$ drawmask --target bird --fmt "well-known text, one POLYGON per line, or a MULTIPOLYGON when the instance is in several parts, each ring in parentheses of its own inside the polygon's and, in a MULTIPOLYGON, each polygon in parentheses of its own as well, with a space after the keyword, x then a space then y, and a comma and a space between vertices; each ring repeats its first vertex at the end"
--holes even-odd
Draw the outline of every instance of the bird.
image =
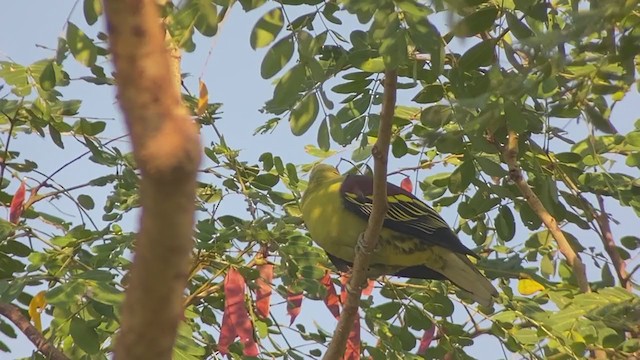
MULTIPOLYGON (((410 278, 438 280, 447 280, 468 293, 471 299, 484 306, 490 307, 498 293, 490 281, 474 266, 469 257, 478 258, 477 254, 465 246, 441 216, 432 208, 411 193, 387 181, 387 194, 388 208, 378 243, 371 256, 367 276, 371 278, 388 275, 410 278)), ((323 249, 336 268, 341 271, 347 271, 353 262, 359 237, 365 231, 373 206, 373 178, 365 175, 341 175, 334 166, 320 163, 312 168, 307 187, 301 198, 302 218, 313 241, 323 249)))

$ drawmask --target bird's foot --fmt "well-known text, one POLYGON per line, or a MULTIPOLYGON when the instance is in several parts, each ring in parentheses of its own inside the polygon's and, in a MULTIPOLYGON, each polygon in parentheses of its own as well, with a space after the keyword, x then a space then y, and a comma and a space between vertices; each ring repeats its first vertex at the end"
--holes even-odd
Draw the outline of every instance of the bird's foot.
POLYGON ((356 251, 363 251, 361 252, 367 255, 370 255, 379 250, 380 248, 380 244, 379 240, 378 243, 375 248, 371 251, 367 250, 366 242, 364 237, 364 233, 360 233, 360 236, 358 236, 358 240, 356 243, 356 251))
POLYGON ((372 252, 367 249, 364 236, 365 235, 364 232, 359 235, 356 245, 356 250, 357 252, 361 252, 367 255, 371 255, 372 252))
POLYGON ((346 291, 350 294, 354 294, 359 296, 362 294, 362 290, 363 290, 368 287, 369 283, 369 279, 367 277, 359 286, 353 287, 351 285, 350 280, 345 286, 346 291))
POLYGON ((348 294, 355 295, 359 295, 361 292, 360 288, 355 288, 351 286, 350 282, 346 284, 345 288, 348 294))
POLYGON ((366 242, 364 237, 364 233, 360 233, 360 236, 358 236, 358 240, 356 243, 356 252, 363 251, 361 252, 367 255, 370 255, 380 250, 380 240, 376 245, 376 247, 372 250, 371 251, 367 250, 366 242))

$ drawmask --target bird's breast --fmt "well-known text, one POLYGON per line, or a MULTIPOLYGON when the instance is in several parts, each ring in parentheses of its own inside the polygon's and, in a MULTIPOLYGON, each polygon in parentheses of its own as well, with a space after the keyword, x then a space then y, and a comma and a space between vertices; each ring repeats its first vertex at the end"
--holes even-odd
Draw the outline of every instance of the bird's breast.
POLYGON ((354 250, 360 233, 364 232, 367 222, 345 209, 343 203, 340 193, 341 182, 337 181, 305 196, 302 206, 302 211, 305 222, 312 238, 318 245, 333 255, 345 260, 352 261, 354 256, 354 250))

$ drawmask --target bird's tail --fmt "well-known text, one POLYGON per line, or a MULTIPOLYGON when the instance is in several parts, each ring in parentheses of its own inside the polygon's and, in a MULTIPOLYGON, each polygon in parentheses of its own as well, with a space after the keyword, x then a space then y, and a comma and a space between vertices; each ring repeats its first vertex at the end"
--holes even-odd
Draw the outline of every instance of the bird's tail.
POLYGON ((453 253, 448 251, 441 255, 445 259, 443 268, 435 269, 457 286, 469 293, 472 299, 484 306, 490 307, 493 302, 493 298, 498 295, 498 292, 488 279, 482 274, 476 268, 466 255, 453 253))

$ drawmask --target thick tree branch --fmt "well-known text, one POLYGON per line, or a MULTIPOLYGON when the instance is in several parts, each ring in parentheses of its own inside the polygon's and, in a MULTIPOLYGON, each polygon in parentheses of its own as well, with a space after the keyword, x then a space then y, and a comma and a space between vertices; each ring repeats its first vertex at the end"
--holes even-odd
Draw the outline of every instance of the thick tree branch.
POLYGON ((118 89, 118 98, 130 132, 135 160, 141 172, 140 193, 142 211, 135 255, 121 315, 121 332, 116 341, 115 359, 171 359, 178 325, 183 315, 183 292, 186 285, 192 246, 192 230, 194 222, 196 175, 200 158, 200 144, 196 128, 182 103, 178 84, 173 75, 175 71, 165 44, 165 36, 155 0, 105 0, 105 12, 118 89))
POLYGON ((601 232, 603 245, 611 260, 616 271, 617 276, 620 282, 620 285, 629 291, 633 290, 632 289, 629 275, 626 269, 626 264, 617 250, 610 225, 609 219, 605 209, 604 199, 601 195, 597 195, 596 194, 600 210, 600 214, 599 215, 594 212, 594 216, 597 222, 601 232))
POLYGON ((337 326, 323 359, 328 360, 340 359, 345 350, 347 340, 355 319, 358 314, 359 303, 362 289, 367 280, 367 271, 371 254, 376 247, 388 207, 386 186, 387 182, 387 166, 392 124, 396 100, 397 80, 397 74, 395 70, 385 70, 384 90, 379 130, 377 140, 372 149, 374 161, 373 208, 364 235, 358 240, 359 246, 356 252, 351 278, 347 287, 348 295, 337 326))
POLYGON ((585 267, 581 259, 571 246, 552 215, 547 211, 541 201, 528 184, 517 162, 518 156, 518 135, 513 131, 509 131, 508 140, 503 153, 503 157, 509 168, 509 177, 516 185, 528 204, 545 225, 555 240, 559 250, 571 267, 576 278, 581 292, 590 292, 589 284, 586 275, 585 267))
POLYGON ((40 353, 45 356, 45 358, 53 360, 70 360, 64 354, 45 339, 41 332, 34 327, 18 307, 12 304, 0 303, 0 314, 11 321, 35 346, 40 353))

